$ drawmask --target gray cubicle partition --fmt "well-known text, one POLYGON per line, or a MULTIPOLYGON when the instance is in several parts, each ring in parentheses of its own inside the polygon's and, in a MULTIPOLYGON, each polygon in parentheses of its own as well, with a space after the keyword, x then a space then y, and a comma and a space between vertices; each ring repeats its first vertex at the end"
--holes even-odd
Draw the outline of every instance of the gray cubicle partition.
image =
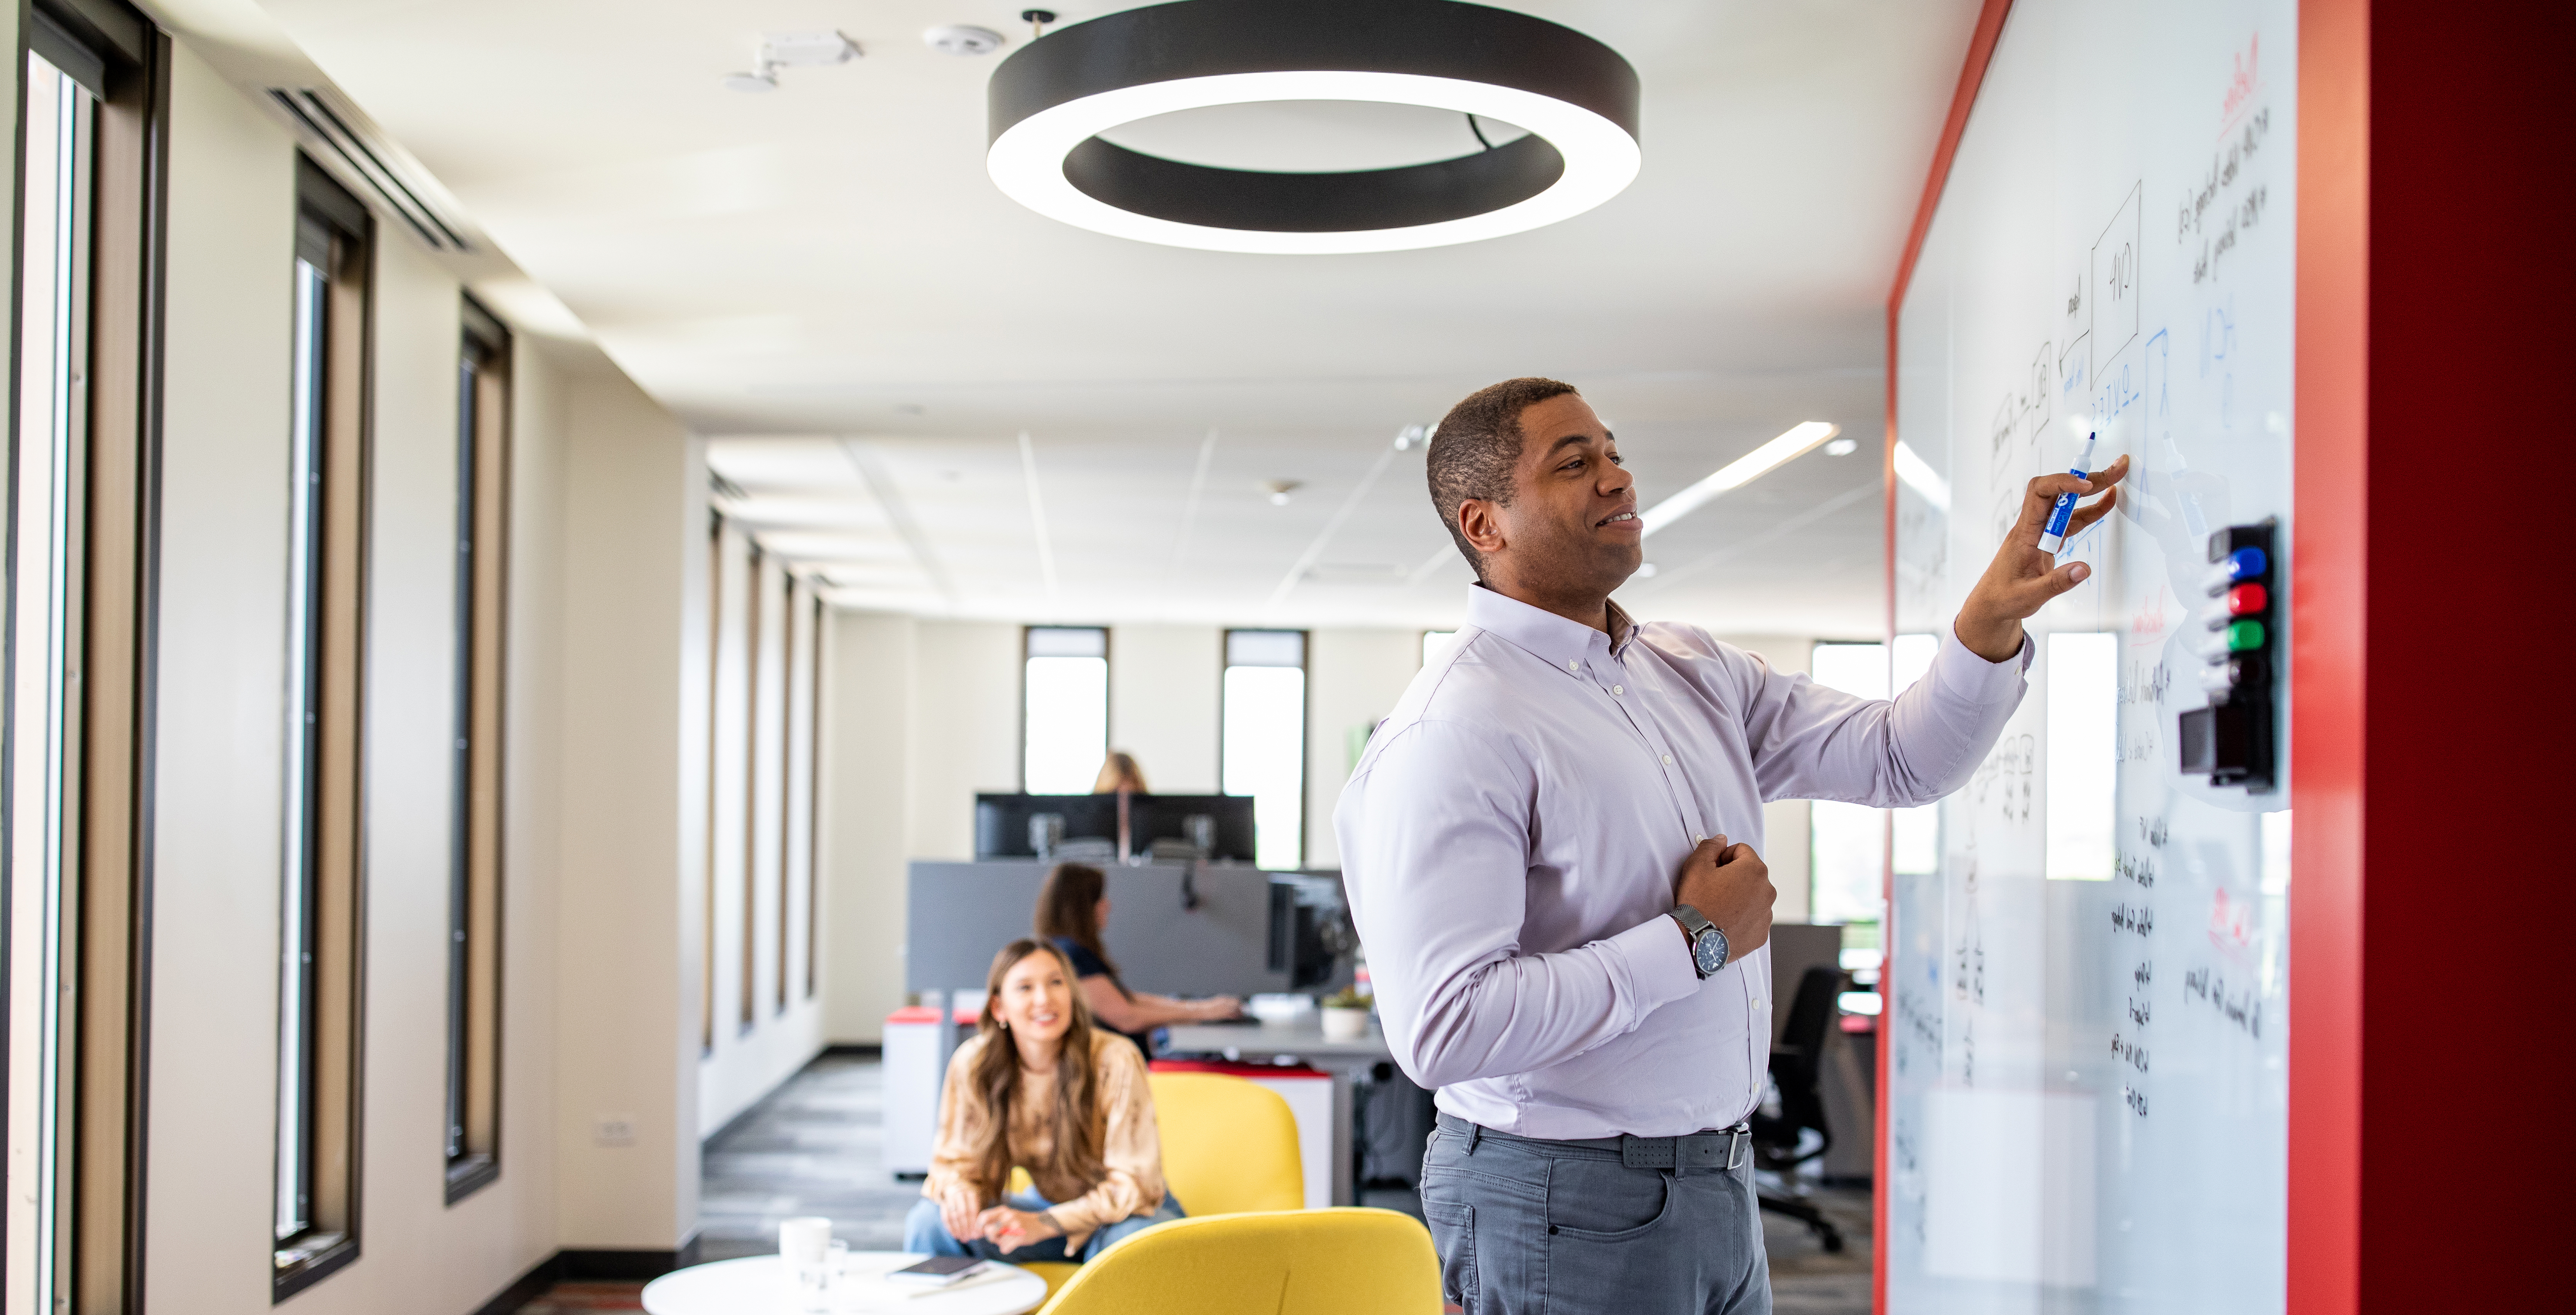
MULTIPOLYGON (((1112 914, 1103 939, 1130 989, 1177 995, 1250 994, 1290 990, 1288 971, 1271 967, 1272 874, 1248 865, 1159 863, 1131 866, 1104 863, 1112 914)), ((913 861, 909 866, 905 978, 907 991, 982 989, 994 955, 1013 939, 1031 934, 1037 893, 1049 865, 1031 860, 996 859, 978 862, 913 861)))

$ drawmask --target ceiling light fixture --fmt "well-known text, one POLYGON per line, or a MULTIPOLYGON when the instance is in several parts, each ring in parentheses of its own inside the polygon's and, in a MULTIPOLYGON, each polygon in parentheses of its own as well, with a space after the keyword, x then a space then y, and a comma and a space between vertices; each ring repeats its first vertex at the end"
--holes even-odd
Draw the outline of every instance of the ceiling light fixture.
POLYGON ((1857 440, 1845 437, 1838 437, 1825 444, 1824 450, 1828 456, 1840 457, 1849 455, 1857 450, 1857 440))
POLYGON ((979 26, 954 25, 929 28, 921 36, 927 46, 944 54, 961 57, 987 56, 1005 44, 1002 34, 979 26))
POLYGON ((1266 0, 1176 0, 1078 22, 1025 45, 996 69, 988 88, 988 173, 1004 193, 1041 214, 1091 231, 1165 245, 1248 253, 1329 254, 1415 249, 1480 240, 1535 229, 1586 212, 1622 192, 1639 171, 1636 74, 1619 53, 1581 33, 1525 14, 1448 0, 1316 0, 1285 6, 1266 0), (1217 105, 1314 100, 1381 102, 1433 107, 1523 126, 1530 134, 1498 147, 1428 164, 1347 172, 1284 173, 1191 165, 1121 148, 1096 135, 1142 118, 1217 105))
POLYGON ((1640 514, 1643 535, 1650 535, 1731 490, 1738 488, 1837 436, 1838 425, 1811 420, 1798 425, 1640 514))
POLYGON ((1273 479, 1265 482, 1264 487, 1267 491, 1269 502, 1275 506, 1285 506, 1290 502, 1292 494, 1303 485, 1302 481, 1290 479, 1273 479))
POLYGON ((721 82, 729 90, 760 95, 778 89, 778 69, 790 66, 826 66, 846 62, 862 54, 856 43, 838 31, 763 33, 751 71, 726 74, 721 82))

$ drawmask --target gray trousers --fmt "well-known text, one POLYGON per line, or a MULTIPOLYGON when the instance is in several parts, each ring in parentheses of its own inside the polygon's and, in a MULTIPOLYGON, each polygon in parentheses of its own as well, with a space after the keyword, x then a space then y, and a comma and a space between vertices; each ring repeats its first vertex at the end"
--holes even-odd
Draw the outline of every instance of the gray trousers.
POLYGON ((1472 1315, 1682 1315, 1770 1315, 1772 1301, 1749 1150, 1736 1168, 1628 1168, 1617 1151, 1502 1135, 1442 1113, 1428 1143, 1422 1176, 1422 1205, 1441 1258, 1445 1300, 1472 1315))

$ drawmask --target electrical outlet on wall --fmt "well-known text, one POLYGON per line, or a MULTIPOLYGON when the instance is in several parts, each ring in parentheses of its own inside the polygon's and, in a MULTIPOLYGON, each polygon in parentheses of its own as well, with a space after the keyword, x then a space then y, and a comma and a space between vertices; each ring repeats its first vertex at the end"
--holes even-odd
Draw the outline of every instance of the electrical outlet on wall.
POLYGON ((634 1118, 629 1114, 600 1114, 595 1120, 593 1141, 595 1145, 605 1147, 622 1147, 634 1145, 637 1139, 634 1118))

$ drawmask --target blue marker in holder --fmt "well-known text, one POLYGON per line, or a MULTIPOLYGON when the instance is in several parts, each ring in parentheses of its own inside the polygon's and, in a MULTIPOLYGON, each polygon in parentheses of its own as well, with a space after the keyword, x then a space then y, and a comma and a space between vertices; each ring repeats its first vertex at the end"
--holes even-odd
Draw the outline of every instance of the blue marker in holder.
MULTIPOLYGON (((2077 494, 2069 492, 2058 495, 2038 545, 2041 551, 2054 555, 2061 551, 2065 534, 2075 509, 2077 494)), ((2070 472, 2079 478, 2088 479, 2099 431, 2089 432, 2081 459, 2070 472)))

